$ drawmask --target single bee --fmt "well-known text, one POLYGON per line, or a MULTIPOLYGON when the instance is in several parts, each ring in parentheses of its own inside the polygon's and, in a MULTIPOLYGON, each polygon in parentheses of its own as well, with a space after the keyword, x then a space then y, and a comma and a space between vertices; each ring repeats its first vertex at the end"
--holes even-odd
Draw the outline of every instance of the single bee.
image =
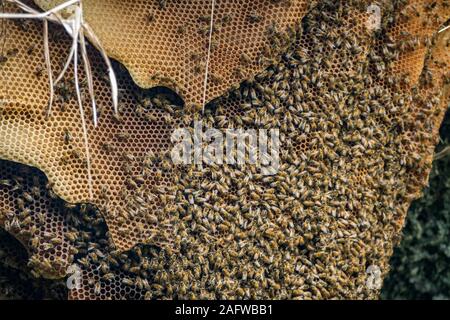
POLYGON ((117 137, 119 141, 124 141, 124 142, 128 140, 129 138, 130 140, 130 134, 125 132, 119 132, 121 133, 117 133, 116 136, 117 137))
POLYGON ((155 15, 152 13, 148 13, 145 17, 147 23, 151 23, 155 21, 155 15))
POLYGON ((248 21, 250 21, 252 23, 257 23, 263 20, 263 17, 260 15, 254 10, 247 16, 248 21))
POLYGON ((64 129, 64 143, 67 145, 69 145, 72 140, 72 135, 68 129, 64 129))
POLYGON ((39 66, 35 69, 34 74, 35 76, 39 78, 42 77, 44 69, 42 66, 39 66))

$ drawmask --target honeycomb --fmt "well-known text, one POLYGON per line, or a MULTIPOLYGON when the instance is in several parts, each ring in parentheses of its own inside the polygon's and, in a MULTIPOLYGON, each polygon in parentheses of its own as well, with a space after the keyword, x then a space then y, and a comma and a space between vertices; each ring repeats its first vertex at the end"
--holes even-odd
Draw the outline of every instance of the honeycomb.
POLYGON ((398 21, 389 31, 386 35, 394 42, 400 42, 399 48, 399 55, 397 59, 393 61, 392 65, 389 69, 392 74, 399 73, 407 75, 410 86, 414 85, 418 80, 422 72, 424 65, 424 58, 430 45, 431 37, 436 30, 437 26, 442 25, 448 19, 450 10, 448 3, 443 0, 441 11, 437 11, 434 7, 436 3, 429 1, 411 1, 400 10, 398 21))
MULTIPOLYGON (((109 55, 126 66, 135 82, 141 87, 146 88, 165 86, 179 94, 186 104, 201 106, 203 102, 203 92, 208 52, 210 26, 211 0, 181 0, 175 1, 137 0, 83 0, 83 7, 85 19, 94 31, 109 55)), ((216 2, 214 12, 214 24, 212 38, 212 48, 208 70, 209 78, 206 94, 206 102, 223 95, 232 87, 267 67, 276 56, 282 51, 284 42, 289 41, 289 30, 295 28, 306 13, 313 1, 299 0, 266 0, 248 1, 222 0, 216 2), (272 43, 272 38, 278 38, 276 44, 272 43)), ((53 1, 35 0, 37 4, 47 10, 63 2, 62 0, 53 1)))
MULTIPOLYGON (((132 225, 125 232, 119 233, 120 222, 111 210, 127 208, 128 203, 118 201, 113 190, 110 197, 112 205, 102 205, 99 184, 122 189, 128 176, 119 163, 138 158, 151 149, 154 156, 164 158, 170 147, 169 131, 181 125, 191 127, 194 116, 175 106, 180 104, 165 92, 147 92, 134 87, 126 76, 121 76, 121 123, 108 112, 103 113, 99 128, 89 127, 94 169, 94 192, 98 200, 88 201, 86 176, 81 161, 68 162, 73 166, 55 166, 54 157, 70 150, 66 145, 67 140, 82 149, 79 124, 73 96, 49 119, 43 119, 42 110, 45 105, 45 76, 40 90, 32 86, 17 91, 16 96, 24 99, 43 96, 41 104, 7 102, 2 109, 0 156, 35 166, 45 172, 55 192, 69 202, 90 202, 100 209, 84 208, 77 214, 68 215, 70 232, 77 232, 73 261, 82 266, 82 287, 69 293, 71 299, 212 299, 273 298, 284 299, 377 298, 379 291, 367 285, 369 266, 379 267, 383 277, 389 270, 388 261, 394 246, 399 240, 407 209, 426 184, 441 121, 449 100, 449 32, 435 33, 449 16, 447 2, 413 1, 398 7, 385 4, 381 31, 371 31, 366 28, 366 3, 353 1, 339 2, 322 1, 304 17, 291 44, 272 65, 209 106, 202 118, 206 125, 217 128, 279 128, 281 132, 281 168, 275 176, 262 176, 255 165, 238 166, 234 165, 170 168, 164 181, 157 170, 147 177, 152 181, 136 189, 156 193, 161 200, 158 223, 168 217, 166 232, 172 232, 171 245, 160 244, 156 235, 148 242, 150 232, 141 237, 138 222, 151 229, 154 225, 152 219, 132 216, 122 217, 125 225, 132 225), (127 143, 121 143, 125 135, 119 135, 113 149, 134 153, 132 157, 110 157, 100 144, 125 127, 129 137, 127 143), (412 26, 421 26, 425 21, 434 21, 426 33, 419 35, 426 50, 421 45, 411 46, 406 34, 412 26), (143 113, 156 112, 164 130, 155 128, 141 119, 143 113), (401 10, 410 6, 420 8, 420 18, 405 18, 401 10), (64 128, 70 125, 71 138, 67 139, 64 128), (151 188, 162 181, 167 189, 151 188), (439 20, 430 19, 438 13, 439 20), (397 40, 393 34, 403 35, 397 40)), ((39 27, 33 24, 24 27, 8 24, 8 44, 22 48, 30 36, 39 39, 39 27)), ((106 106, 109 102, 107 82, 96 78, 96 90, 106 106)), ((10 74, 21 56, 20 52, 0 66, 0 75, 10 74)), ((5 83, 13 93, 20 81, 11 75, 5 83)), ((60 39, 52 45, 58 47, 61 56, 68 44, 60 39)), ((1 201, 1 207, 11 212, 7 201, 1 201)), ((167 168, 166 158, 156 163, 167 168)), ((21 63, 23 70, 32 64, 21 63)), ((94 61, 102 61, 92 52, 94 61)))
MULTIPOLYGON (((58 89, 59 99, 49 120, 44 114, 48 98, 48 86, 46 76, 42 74, 42 44, 41 27, 39 23, 29 21, 25 24, 17 24, 7 21, 4 50, 7 61, 1 64, 0 74, 1 125, 3 130, 0 146, 0 157, 38 167, 46 173, 54 192, 69 203, 92 203, 103 209, 108 224, 113 225, 111 232, 114 241, 119 248, 126 250, 141 242, 149 242, 172 246, 174 237, 170 221, 169 190, 172 177, 171 168, 167 168, 165 150, 169 150, 171 132, 176 123, 174 117, 180 111, 179 107, 157 96, 150 99, 146 93, 136 93, 136 88, 125 75, 119 78, 121 88, 121 117, 117 118, 109 111, 110 95, 109 88, 105 85, 104 72, 99 54, 93 52, 92 65, 97 67, 94 81, 98 105, 102 121, 96 128, 89 122, 89 147, 91 151, 93 194, 91 199, 79 112, 71 83, 69 79, 58 89), (9 57, 8 52, 16 53, 9 57)), ((58 29, 51 33, 55 38, 51 50, 51 56, 61 58, 53 61, 55 73, 60 69, 70 45, 70 40, 58 29)))

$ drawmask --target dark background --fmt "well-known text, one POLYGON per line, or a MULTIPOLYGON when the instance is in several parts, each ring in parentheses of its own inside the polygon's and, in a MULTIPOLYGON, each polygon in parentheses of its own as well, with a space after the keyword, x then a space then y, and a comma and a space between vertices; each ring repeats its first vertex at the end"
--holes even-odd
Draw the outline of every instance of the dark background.
MULTIPOLYGON (((430 176, 429 187, 425 190, 422 198, 414 202, 409 210, 400 246, 396 249, 391 260, 391 272, 385 280, 382 292, 382 299, 450 299, 450 154, 442 159, 434 161, 433 168, 430 176)), ((450 143, 450 113, 448 111, 440 131, 441 140, 436 149, 437 153, 450 143)))

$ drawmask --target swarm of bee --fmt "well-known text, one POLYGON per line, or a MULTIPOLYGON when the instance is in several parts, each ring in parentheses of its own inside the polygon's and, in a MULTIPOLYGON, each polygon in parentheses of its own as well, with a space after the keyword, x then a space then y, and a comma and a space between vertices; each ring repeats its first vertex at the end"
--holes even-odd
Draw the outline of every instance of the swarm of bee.
MULTIPOLYGON (((44 171, 52 183, 34 169, 19 169, 7 161, 0 165, 2 198, 0 220, 5 229, 16 236, 29 251, 28 267, 33 277, 62 278, 69 265, 76 264, 81 270, 80 287, 68 289, 69 299, 368 299, 378 297, 379 287, 370 285, 368 269, 376 266, 384 277, 389 270, 388 260, 399 239, 408 206, 427 182, 438 128, 448 100, 448 79, 448 32, 433 36, 447 17, 436 14, 450 12, 446 0, 428 7, 427 1, 396 2, 383 5, 379 31, 367 29, 366 1, 320 1, 298 25, 287 32, 281 32, 274 23, 267 28, 272 47, 283 52, 269 67, 228 90, 226 94, 206 106, 204 114, 199 114, 181 105, 175 94, 164 90, 149 92, 136 88, 126 74, 119 75, 121 115, 105 117, 89 139, 98 161, 93 161, 95 199, 87 199, 80 189, 86 183, 84 155, 80 146, 79 126, 67 105, 75 102, 70 89, 61 88, 61 109, 54 112, 64 121, 44 123, 45 128, 35 127, 33 134, 53 143, 54 163, 39 159, 32 163, 44 171), (280 129, 280 170, 274 175, 262 175, 256 165, 225 164, 174 166, 170 159, 170 133, 177 127, 192 128, 199 118, 210 128, 280 129), (414 24, 430 34, 419 36, 402 28, 413 24, 415 18, 430 25, 414 24), (424 65, 422 75, 415 76, 417 66, 424 65), (96 205, 74 205, 69 203, 91 202, 96 205), (408 57, 411 65, 400 63, 408 57)), ((30 163, 16 145, 42 157, 46 153, 27 144, 21 128, 39 122, 9 106, 2 114, 2 127, 6 132, 0 152, 5 159, 30 163)), ((100 77, 94 80, 99 90, 106 90, 106 82, 100 77)), ((242 51, 239 59, 245 65, 253 59, 242 51)), ((249 15, 249 23, 259 23, 258 13, 249 15)))

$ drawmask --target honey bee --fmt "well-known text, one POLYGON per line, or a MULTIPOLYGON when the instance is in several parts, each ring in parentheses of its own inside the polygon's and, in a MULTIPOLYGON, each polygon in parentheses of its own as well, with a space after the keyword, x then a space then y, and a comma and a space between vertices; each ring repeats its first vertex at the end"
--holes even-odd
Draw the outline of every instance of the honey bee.
POLYGON ((34 236, 30 241, 32 248, 38 248, 40 243, 40 240, 38 236, 34 236))
POLYGON ((182 35, 186 34, 187 30, 187 28, 185 24, 182 24, 178 26, 176 30, 178 34, 182 35))
POLYGON ((124 120, 119 116, 121 115, 117 114, 115 113, 116 112, 112 113, 112 117, 113 119, 116 123, 120 123, 124 120))
POLYGON ((125 152, 125 153, 122 154, 122 157, 124 161, 128 162, 132 162, 136 161, 136 158, 130 153, 125 152))
POLYGON ((72 140, 72 136, 69 130, 68 129, 64 129, 64 142, 67 146, 68 145, 70 144, 72 140))
POLYGON ((13 184, 11 180, 7 179, 0 179, 0 185, 3 186, 9 187, 13 186, 13 184))
POLYGON ((43 76, 44 68, 41 66, 39 66, 35 69, 34 74, 35 76, 39 78, 41 78, 43 76))
POLYGON ((130 134, 125 132, 118 132, 120 133, 116 133, 116 135, 115 135, 118 140, 121 141, 125 142, 129 140, 130 138, 130 134))
POLYGON ((26 51, 28 55, 32 55, 34 53, 35 49, 36 46, 33 44, 29 46, 26 51))
POLYGON ((128 278, 123 278, 122 281, 123 284, 128 286, 132 286, 134 285, 134 281, 128 278))
POLYGON ((116 149, 111 143, 105 142, 103 143, 101 143, 101 145, 102 149, 108 153, 109 154, 115 151, 116 149))
POLYGON ((43 245, 41 246, 44 251, 47 251, 54 248, 54 245, 50 243, 43 243, 45 244, 41 244, 43 245))
POLYGON ((166 0, 158 0, 158 3, 159 9, 164 10, 166 7, 166 0))
POLYGON ((249 21, 253 23, 257 23, 263 20, 263 17, 257 13, 257 12, 253 10, 247 17, 249 21))
POLYGON ((110 281, 114 279, 115 277, 116 276, 112 273, 107 273, 103 275, 102 278, 107 281, 110 281))
POLYGON ((31 194, 36 197, 39 197, 41 192, 40 188, 37 186, 33 186, 31 189, 31 194))
POLYGON ((88 259, 85 257, 78 259, 77 262, 87 268, 88 266, 89 268, 90 263, 88 259))
POLYGON ((19 210, 24 211, 25 209, 25 203, 23 199, 22 198, 18 198, 16 201, 17 206, 19 210))
POLYGON ((147 13, 145 17, 147 23, 151 23, 155 21, 155 17, 154 13, 150 12, 151 13, 147 13))
POLYGON ((234 73, 236 76, 237 77, 241 79, 245 78, 245 72, 240 68, 235 68, 234 73))
POLYGON ((252 61, 250 57, 244 52, 242 53, 241 54, 240 59, 243 64, 247 65, 251 64, 252 61))
POLYGON ((82 159, 83 157, 83 153, 78 149, 73 149, 69 152, 70 156, 71 156, 76 159, 82 159))
POLYGON ((210 74, 209 79, 210 77, 211 82, 215 84, 219 84, 223 82, 223 78, 219 76, 214 74, 210 74))
POLYGON ((44 269, 51 270, 53 270, 53 266, 51 262, 48 258, 43 258, 40 263, 44 269))
POLYGON ((147 113, 146 114, 145 112, 144 117, 147 121, 156 122, 158 119, 155 115, 149 112, 147 113))
POLYGON ((54 245, 57 246, 57 245, 61 245, 63 242, 61 238, 53 238, 49 241, 54 245))
POLYGON ((96 295, 100 295, 101 291, 101 286, 100 282, 96 282, 94 286, 94 294, 96 295))

